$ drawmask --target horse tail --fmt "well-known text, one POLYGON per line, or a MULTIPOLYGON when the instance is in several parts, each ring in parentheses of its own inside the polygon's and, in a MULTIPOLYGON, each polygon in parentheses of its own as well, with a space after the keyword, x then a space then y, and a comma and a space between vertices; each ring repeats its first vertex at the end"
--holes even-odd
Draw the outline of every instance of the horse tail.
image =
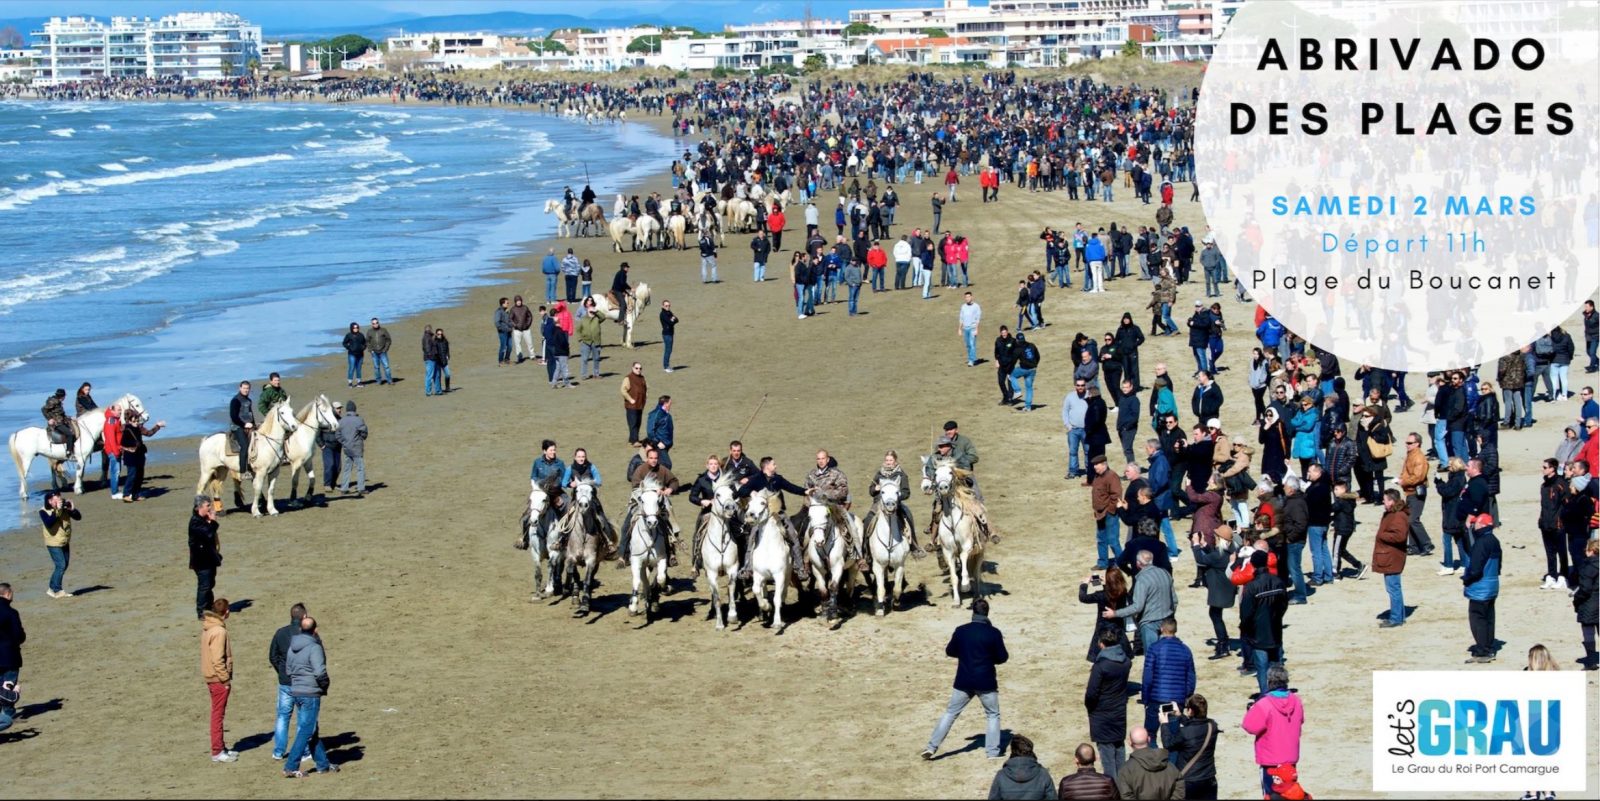
POLYGON ((8 439, 8 446, 19 477, 21 495, 26 497, 26 465, 18 444, 18 439, 21 432, 13 432, 8 439))

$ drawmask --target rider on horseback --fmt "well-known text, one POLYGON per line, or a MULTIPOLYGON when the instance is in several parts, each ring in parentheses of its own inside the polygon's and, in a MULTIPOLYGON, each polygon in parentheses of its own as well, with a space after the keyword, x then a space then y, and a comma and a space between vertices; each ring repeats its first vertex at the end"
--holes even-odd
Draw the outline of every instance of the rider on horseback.
MULTIPOLYGON (((728 479, 718 459, 714 454, 708 457, 705 471, 697 477, 691 488, 689 496, 690 503, 699 508, 695 529, 695 535, 692 548, 693 566, 696 576, 703 568, 703 562, 700 552, 700 543, 706 518, 710 513, 715 500, 717 484, 728 479)), ((739 543, 740 537, 734 535, 736 547, 743 549, 743 545, 739 543)), ((728 527, 730 535, 734 534, 734 526, 731 521, 728 527)))
MULTIPOLYGON (((981 534, 993 543, 998 543, 999 538, 990 531, 987 520, 986 511, 982 506, 982 496, 978 493, 975 480, 970 470, 961 468, 960 462, 954 451, 955 442, 948 433, 939 438, 935 444, 935 451, 924 463, 924 478, 931 481, 936 477, 937 465, 941 462, 950 462, 961 472, 959 480, 972 489, 979 506, 975 516, 981 534)), ((936 497, 933 504, 932 515, 926 532, 931 538, 937 527, 940 515, 940 502, 936 497)))
POLYGON ((577 196, 573 192, 570 186, 565 186, 563 194, 563 208, 568 220, 575 219, 579 209, 577 196))
POLYGON ((73 457, 76 435, 76 426, 74 420, 67 415, 64 408, 66 393, 65 388, 58 388, 45 402, 40 411, 47 423, 47 429, 53 434, 52 439, 59 439, 61 444, 65 444, 68 458, 73 457))
MULTIPOLYGON (((657 525, 664 523, 668 526, 669 555, 668 567, 677 567, 676 550, 681 532, 667 498, 680 488, 680 483, 670 470, 659 463, 659 451, 653 447, 644 447, 644 460, 634 468, 628 480, 636 491, 646 478, 652 478, 660 489, 662 504, 662 515, 657 525)), ((618 547, 619 560, 625 567, 628 554, 631 519, 637 507, 637 497, 636 492, 631 498, 623 519, 618 547)))
MULTIPOLYGON (((593 485, 597 491, 601 484, 601 476, 597 466, 588 460, 587 453, 583 447, 574 450, 572 462, 564 469, 560 485, 567 488, 574 488, 580 483, 586 482, 593 485)), ((617 543, 617 532, 610 527, 609 521, 604 512, 598 491, 594 494, 591 502, 598 518, 602 523, 602 542, 608 550, 599 558, 608 559, 616 557, 617 543)))
MULTIPOLYGON (((928 554, 917 542, 912 514, 905 499, 909 497, 910 487, 905 471, 899 466, 897 451, 889 450, 885 455, 883 464, 869 485, 871 495, 876 498, 879 494, 879 484, 886 480, 894 481, 899 487, 899 500, 897 506, 897 515, 889 522, 896 541, 903 535, 909 538, 911 555, 916 558, 923 558, 928 554)), ((876 520, 877 509, 875 504, 867 513, 863 521, 863 532, 870 536, 876 520)))
POLYGON ((583 212, 586 208, 594 203, 597 196, 590 185, 587 182, 580 196, 581 203, 578 208, 579 213, 583 212))
POLYGON ((240 481, 251 480, 254 476, 250 469, 249 458, 250 444, 255 430, 254 413, 249 395, 251 388, 250 381, 241 381, 238 387, 238 393, 230 400, 229 415, 232 437, 237 446, 239 461, 238 473, 240 481))
POLYGON ((866 571, 866 564, 847 511, 851 505, 847 478, 827 450, 819 450, 816 456, 817 468, 807 474, 806 483, 809 494, 822 498, 828 505, 830 522, 844 534, 848 549, 848 557, 855 561, 858 570, 866 571))
MULTIPOLYGON (((774 517, 780 520, 785 538, 790 545, 792 562, 800 580, 809 579, 809 569, 804 560, 799 537, 790 520, 784 512, 784 492, 806 497, 811 494, 812 490, 798 486, 781 476, 777 471, 775 460, 771 457, 764 457, 760 462, 760 470, 734 492, 737 499, 746 499, 755 492, 768 491, 774 493, 779 508, 774 517)), ((746 548, 739 579, 748 581, 751 576, 750 562, 754 547, 746 548)))

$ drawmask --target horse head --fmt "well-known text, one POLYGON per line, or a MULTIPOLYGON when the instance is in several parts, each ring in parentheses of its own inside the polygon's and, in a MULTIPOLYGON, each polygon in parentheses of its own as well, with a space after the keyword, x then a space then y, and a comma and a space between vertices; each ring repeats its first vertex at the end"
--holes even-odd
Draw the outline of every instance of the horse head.
POLYGON ((661 496, 660 487, 652 478, 647 478, 638 489, 637 494, 639 514, 652 529, 655 527, 661 514, 661 496))
POLYGON ((593 483, 588 481, 578 481, 573 488, 573 502, 576 509, 586 512, 594 502, 595 496, 595 489, 593 483))
POLYGON ((900 501, 900 488, 898 480, 889 477, 879 478, 877 487, 879 503, 885 510, 893 510, 897 508, 900 501))
POLYGON ((773 495, 765 491, 752 493, 749 497, 748 505, 744 517, 746 523, 753 528, 761 526, 770 519, 772 512, 771 506, 773 495))
POLYGON ((269 417, 275 419, 283 434, 291 434, 297 429, 299 424, 293 412, 292 401, 287 395, 283 400, 273 406, 269 413, 269 417))
POLYGON ((932 481, 932 486, 940 496, 948 495, 954 487, 955 467, 953 460, 945 459, 937 459, 933 461, 934 469, 934 475, 932 481))
POLYGON ((549 495, 543 488, 535 487, 530 492, 528 503, 529 522, 536 522, 541 518, 549 507, 549 495))
POLYGON ((818 541, 822 541, 831 522, 829 505, 823 500, 813 497, 807 507, 807 534, 818 541))
POLYGON ((556 199, 547 199, 544 208, 544 213, 553 213, 561 208, 561 204, 556 199))
POLYGON ((340 421, 334 413, 332 403, 325 394, 320 394, 313 404, 314 422, 318 430, 337 430, 340 421))
POLYGON ((139 398, 131 393, 119 398, 111 404, 111 408, 117 409, 124 418, 128 417, 130 411, 134 419, 143 419, 145 415, 145 410, 139 398))

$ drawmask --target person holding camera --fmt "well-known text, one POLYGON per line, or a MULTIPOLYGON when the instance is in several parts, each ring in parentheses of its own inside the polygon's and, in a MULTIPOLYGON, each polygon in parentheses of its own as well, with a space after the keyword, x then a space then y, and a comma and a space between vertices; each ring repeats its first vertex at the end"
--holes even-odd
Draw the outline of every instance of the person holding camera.
POLYGON ((1203 695, 1192 694, 1183 703, 1181 711, 1177 703, 1165 704, 1159 714, 1162 746, 1167 749, 1179 771, 1184 784, 1184 798, 1193 801, 1197 799, 1217 799, 1218 793, 1215 759, 1216 739, 1219 733, 1218 723, 1208 718, 1208 701, 1203 695))
POLYGON ((72 597, 72 593, 63 591, 62 584, 70 559, 70 542, 73 522, 83 518, 70 499, 64 498, 58 491, 52 490, 45 495, 44 507, 38 512, 43 525, 42 531, 45 545, 54 565, 46 595, 52 598, 72 597))
POLYGON ((218 531, 219 527, 211 501, 203 496, 196 498, 195 505, 188 527, 189 567, 197 576, 196 604, 197 618, 203 620, 206 613, 212 606, 217 570, 222 561, 218 531))

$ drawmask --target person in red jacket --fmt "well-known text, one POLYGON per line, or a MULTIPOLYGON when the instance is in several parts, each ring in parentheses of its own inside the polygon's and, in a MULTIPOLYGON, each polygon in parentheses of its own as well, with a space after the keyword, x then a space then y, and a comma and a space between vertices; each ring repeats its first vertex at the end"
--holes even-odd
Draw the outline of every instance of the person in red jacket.
POLYGON ((112 500, 121 500, 120 485, 122 446, 122 423, 119 409, 114 406, 106 410, 102 435, 103 450, 108 460, 108 486, 112 493, 112 500))
POLYGON ((780 203, 774 202, 771 210, 768 214, 766 220, 767 228, 772 237, 772 249, 774 253, 781 251, 781 241, 786 219, 780 203))
POLYGON ((953 203, 957 202, 956 193, 956 188, 960 181, 956 170, 953 165, 945 176, 944 181, 947 188, 947 196, 948 202, 953 203))
POLYGON ((885 282, 884 269, 887 263, 887 255, 878 241, 874 240, 866 255, 866 264, 871 271, 870 276, 870 284, 874 293, 885 291, 885 282))

